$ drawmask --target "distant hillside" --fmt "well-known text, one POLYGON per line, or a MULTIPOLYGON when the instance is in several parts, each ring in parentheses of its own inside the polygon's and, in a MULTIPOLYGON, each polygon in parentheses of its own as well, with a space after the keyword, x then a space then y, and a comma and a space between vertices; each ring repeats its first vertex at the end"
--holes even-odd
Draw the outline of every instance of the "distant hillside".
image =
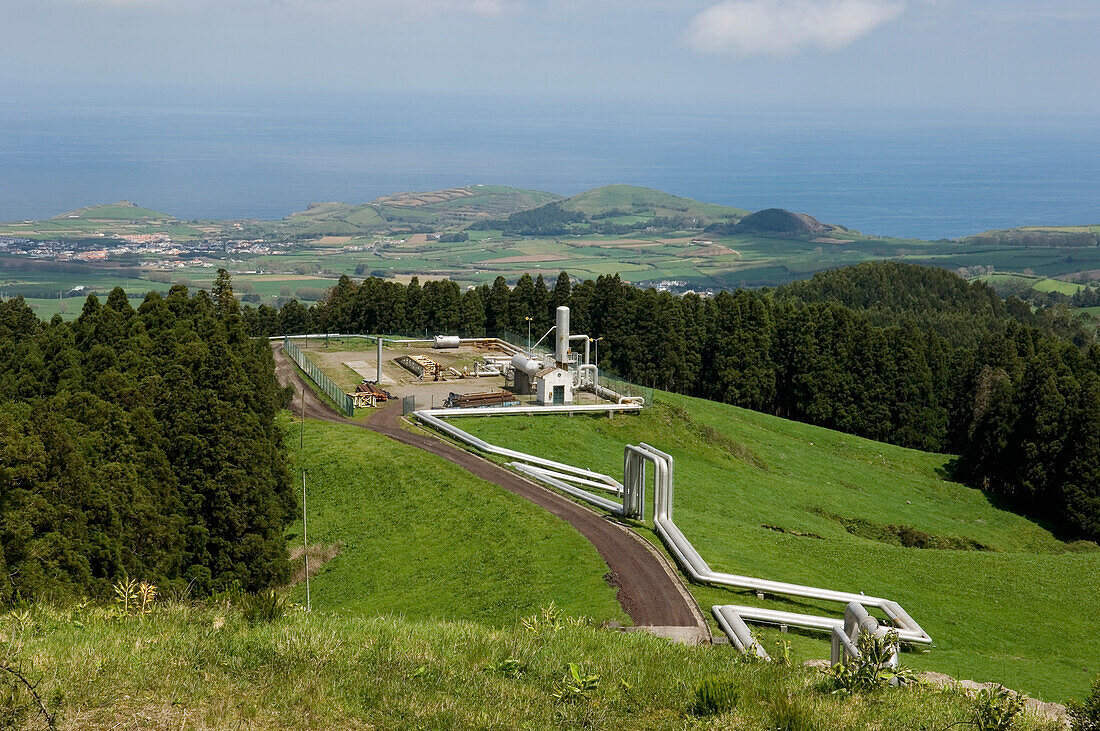
POLYGON ((648 188, 626 185, 609 185, 581 193, 562 202, 562 209, 577 212, 593 217, 610 214, 632 215, 643 214, 653 217, 667 217, 682 216, 709 220, 739 218, 748 214, 747 210, 701 202, 648 188))
POLYGON ((757 234, 767 236, 779 236, 797 238, 827 234, 833 231, 848 231, 844 227, 823 223, 808 214, 797 213, 782 209, 773 208, 759 211, 746 216, 735 222, 714 224, 708 227, 708 232, 723 234, 757 234))
POLYGON ((1084 225, 1082 226, 1032 226, 988 231, 961 239, 963 243, 981 245, 990 245, 1032 247, 1087 247, 1100 245, 1100 225, 1084 225))
POLYGON ((509 215, 518 211, 535 208, 562 199, 557 195, 540 191, 501 186, 478 185, 427 192, 410 192, 383 196, 363 205, 334 202, 311 203, 307 210, 291 214, 283 222, 304 235, 348 235, 386 230, 432 231, 459 226, 464 227, 483 219, 509 215))
POLYGON ((699 202, 646 188, 624 185, 612 185, 591 190, 561 201, 556 201, 540 207, 515 213, 506 218, 486 223, 486 227, 502 230, 505 234, 529 236, 580 235, 623 235, 641 231, 685 231, 701 229, 709 224, 730 225, 748 212, 740 209, 699 202))
POLYGON ((89 206, 65 213, 55 217, 57 219, 74 219, 97 220, 124 221, 164 220, 174 220, 175 216, 140 207, 129 201, 121 201, 116 203, 89 206))

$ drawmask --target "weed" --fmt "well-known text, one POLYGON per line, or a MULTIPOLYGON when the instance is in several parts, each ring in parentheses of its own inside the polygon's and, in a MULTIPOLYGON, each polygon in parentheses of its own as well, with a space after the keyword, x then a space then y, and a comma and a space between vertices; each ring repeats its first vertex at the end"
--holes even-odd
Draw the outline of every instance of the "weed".
POLYGON ((540 612, 530 616, 521 619, 522 626, 529 631, 534 632, 538 632, 547 631, 551 633, 557 632, 563 626, 563 617, 553 600, 545 607, 541 608, 540 612))
POLYGON ((508 658, 497 663, 486 665, 484 670, 488 672, 494 672, 508 678, 516 678, 523 674, 527 669, 527 664, 513 658, 508 658))
POLYGON ((580 665, 570 662, 568 666, 568 671, 552 693, 552 697, 559 702, 574 703, 587 702, 598 688, 600 676, 596 674, 589 674, 584 672, 580 665))
POLYGON ((154 584, 143 581, 139 582, 129 577, 125 577, 116 581, 113 587, 115 594, 115 605, 118 616, 145 615, 151 612, 155 603, 157 595, 157 589, 154 584))
POLYGON ((262 622, 273 622, 282 618, 285 614, 288 602, 274 590, 268 590, 262 592, 242 594, 237 601, 237 605, 246 621, 250 624, 254 624, 262 622))
POLYGON ((1015 718, 1024 710, 1023 698, 1019 695, 1004 688, 991 688, 983 690, 978 696, 971 723, 978 731, 1009 731, 1013 726, 1015 718))
POLYGON ((773 661, 778 665, 784 667, 790 667, 792 664, 792 651, 791 644, 788 640, 780 639, 775 640, 776 651, 773 656, 773 661))
POLYGON ((727 679, 712 676, 705 679, 696 687, 694 703, 692 707, 692 712, 699 716, 717 715, 733 709, 737 703, 738 697, 737 689, 733 682, 727 679))
POLYGON ((813 722, 812 715, 806 707, 792 696, 786 693, 780 693, 772 703, 771 724, 767 727, 771 731, 815 731, 815 726, 813 722))
POLYGON ((1092 684, 1091 692, 1088 698, 1082 703, 1072 699, 1067 705, 1071 722, 1072 731, 1100 731, 1100 675, 1097 675, 1092 684))
POLYGON ((912 681, 913 677, 911 671, 890 666, 898 641, 897 631, 891 630, 882 636, 867 632, 861 633, 856 645, 861 655, 847 663, 838 663, 826 671, 830 692, 837 695, 847 695, 877 691, 891 685, 901 685, 912 681))

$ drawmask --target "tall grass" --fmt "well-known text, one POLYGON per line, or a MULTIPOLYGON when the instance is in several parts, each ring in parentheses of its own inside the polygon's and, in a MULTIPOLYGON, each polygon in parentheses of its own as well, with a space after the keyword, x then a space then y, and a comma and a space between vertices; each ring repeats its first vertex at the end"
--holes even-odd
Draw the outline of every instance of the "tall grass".
MULTIPOLYGON (((148 614, 124 616, 111 609, 32 607, 23 619, 11 614, 0 617, 4 661, 17 666, 52 704, 61 728, 556 728, 662 728, 939 729, 971 717, 975 701, 957 692, 910 687, 841 699, 819 690, 819 671, 733 662, 727 648, 685 647, 639 633, 624 634, 600 630, 583 621, 543 622, 532 629, 519 623, 501 630, 474 623, 416 622, 388 617, 363 618, 340 615, 309 615, 297 609, 269 623, 250 623, 234 608, 161 604, 148 614), (727 683, 738 702, 704 718, 693 713, 696 686, 715 677, 727 683), (560 693, 572 675, 571 662, 586 683, 582 693, 560 693)), ((0 711, 7 726, 32 729, 44 726, 25 693, 0 694, 0 711)), ((1026 717, 1014 727, 1022 730, 1052 728, 1026 717)))

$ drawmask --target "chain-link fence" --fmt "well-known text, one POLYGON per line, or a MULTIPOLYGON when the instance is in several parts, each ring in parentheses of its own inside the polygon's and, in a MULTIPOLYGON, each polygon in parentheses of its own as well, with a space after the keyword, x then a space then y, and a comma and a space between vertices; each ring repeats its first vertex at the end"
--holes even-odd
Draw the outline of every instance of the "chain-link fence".
POLYGON ((288 338, 284 336, 284 352, 291 357, 294 361, 324 393, 330 397, 335 405, 349 417, 354 416, 354 400, 346 393, 303 353, 301 349, 288 338))
POLYGON ((653 403, 654 389, 648 387, 640 386, 612 376, 601 374, 598 379, 600 386, 611 390, 624 396, 639 397, 644 398, 646 406, 653 403))

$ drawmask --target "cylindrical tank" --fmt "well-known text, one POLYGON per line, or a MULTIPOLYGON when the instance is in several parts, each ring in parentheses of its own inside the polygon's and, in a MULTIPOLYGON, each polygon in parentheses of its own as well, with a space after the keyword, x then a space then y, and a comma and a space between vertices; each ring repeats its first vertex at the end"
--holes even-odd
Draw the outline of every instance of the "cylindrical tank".
POLYGON ((543 366, 538 361, 530 359, 527 355, 521 353, 514 355, 511 362, 514 368, 528 375, 532 376, 540 370, 543 366))
POLYGON ((567 362, 569 347, 570 325, 570 311, 568 306, 559 306, 556 311, 556 339, 555 360, 558 364, 567 362))
POLYGON ((460 338, 457 336, 449 336, 437 335, 434 337, 433 348, 437 349, 450 348, 458 348, 460 345, 460 338))

